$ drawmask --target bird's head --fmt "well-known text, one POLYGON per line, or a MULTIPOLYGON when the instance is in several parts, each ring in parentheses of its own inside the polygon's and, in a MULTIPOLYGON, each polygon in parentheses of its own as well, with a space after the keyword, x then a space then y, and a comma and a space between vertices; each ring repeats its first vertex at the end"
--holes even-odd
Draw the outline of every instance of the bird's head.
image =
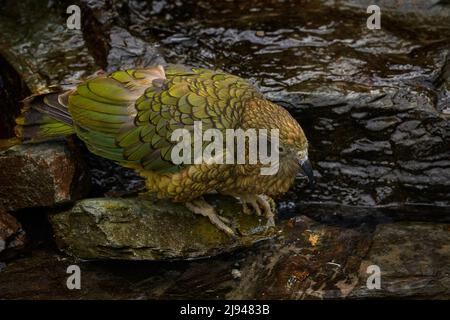
POLYGON ((315 182, 313 171, 308 155, 308 141, 302 129, 296 120, 289 115, 285 120, 285 126, 280 126, 280 137, 279 146, 280 164, 293 168, 301 170, 303 174, 307 176, 311 186, 313 186, 315 182))
POLYGON ((280 166, 283 171, 293 172, 297 173, 299 170, 308 177, 310 185, 313 186, 315 182, 312 167, 308 155, 308 141, 303 130, 300 125, 290 114, 287 110, 282 107, 272 103, 271 104, 273 108, 271 118, 272 126, 279 129, 279 146, 280 166))
POLYGON ((250 102, 246 109, 246 118, 247 126, 251 128, 274 129, 278 129, 279 135, 279 167, 278 174, 287 177, 291 177, 297 173, 300 169, 308 178, 311 185, 314 184, 314 179, 312 167, 308 157, 308 141, 300 125, 290 114, 286 109, 276 104, 264 99, 256 99, 250 102))

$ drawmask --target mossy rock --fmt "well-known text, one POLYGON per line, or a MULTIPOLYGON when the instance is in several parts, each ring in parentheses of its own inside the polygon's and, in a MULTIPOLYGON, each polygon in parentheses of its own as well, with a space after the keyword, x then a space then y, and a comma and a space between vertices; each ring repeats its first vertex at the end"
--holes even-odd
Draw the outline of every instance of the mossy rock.
POLYGON ((274 227, 267 227, 265 218, 244 214, 241 205, 234 199, 229 197, 213 196, 206 198, 208 202, 214 205, 220 214, 231 219, 233 226, 240 235, 234 239, 228 236, 211 224, 208 218, 193 214, 181 204, 175 204, 166 200, 155 200, 147 196, 141 196, 132 198, 103 198, 87 199, 77 202, 73 208, 65 212, 48 215, 52 225, 57 243, 59 248, 69 254, 84 259, 162 260, 171 259, 191 259, 211 256, 230 251, 242 247, 248 247, 259 241, 271 238, 275 233, 274 227))

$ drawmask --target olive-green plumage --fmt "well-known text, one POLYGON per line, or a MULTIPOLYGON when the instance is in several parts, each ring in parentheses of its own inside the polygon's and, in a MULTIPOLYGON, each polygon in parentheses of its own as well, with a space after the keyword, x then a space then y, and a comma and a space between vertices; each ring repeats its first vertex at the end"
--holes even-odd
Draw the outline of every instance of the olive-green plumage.
POLYGON ((242 78, 218 71, 174 65, 165 67, 157 66, 147 69, 118 71, 108 74, 98 74, 88 79, 69 91, 36 96, 26 100, 24 111, 17 121, 16 134, 25 142, 33 142, 73 133, 83 140, 91 152, 136 170, 146 179, 149 192, 155 192, 161 198, 169 198, 175 201, 189 202, 192 211, 206 215, 225 232, 232 233, 224 221, 212 217, 211 208, 192 204, 205 193, 216 191, 237 196, 245 203, 249 203, 258 211, 258 206, 270 212, 270 208, 258 195, 276 195, 285 192, 293 182, 301 162, 307 160, 307 141, 301 128, 286 110, 268 101, 249 83, 242 78), (214 164, 176 165, 171 159, 171 152, 177 142, 170 139, 175 129, 186 129, 193 133, 195 122, 201 122, 203 131, 214 127, 225 133, 225 129, 280 129, 280 153, 279 170, 275 175, 265 176, 260 174, 261 165, 247 163, 238 165, 214 164))

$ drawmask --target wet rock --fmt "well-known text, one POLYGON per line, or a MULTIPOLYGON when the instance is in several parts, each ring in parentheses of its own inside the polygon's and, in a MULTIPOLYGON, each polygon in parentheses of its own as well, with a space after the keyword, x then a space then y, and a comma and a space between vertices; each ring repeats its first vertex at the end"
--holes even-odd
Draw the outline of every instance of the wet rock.
POLYGON ((346 0, 339 3, 342 5, 348 5, 366 9, 370 5, 379 5, 381 12, 388 11, 392 13, 403 14, 411 14, 417 16, 422 16, 431 17, 438 16, 450 17, 450 6, 448 0, 417 0, 407 1, 385 0, 346 0))
POLYGON ((72 30, 67 27, 66 21, 67 17, 66 8, 71 4, 49 1, 45 4, 31 1, 18 2, 14 1, 3 1, 1 5, 2 9, 0 13, 0 28, 1 32, 0 43, 0 108, 1 112, 0 121, 0 138, 10 137, 13 135, 14 121, 20 110, 20 101, 31 93, 47 92, 49 86, 56 86, 64 88, 72 86, 75 82, 91 74, 99 69, 87 48, 81 30, 72 30))
POLYGON ((91 187, 88 196, 89 198, 130 196, 135 195, 146 190, 145 185, 145 180, 135 171, 133 169, 125 168, 115 162, 90 153, 82 141, 78 139, 73 139, 75 150, 82 157, 87 166, 90 178, 90 183, 91 187))
POLYGON ((14 134, 15 117, 19 115, 19 101, 27 96, 29 92, 23 80, 7 61, 0 56, 0 133, 0 139, 12 137, 14 134))
POLYGON ((235 299, 336 299, 346 298, 358 283, 357 274, 362 256, 366 254, 370 246, 371 230, 363 227, 355 228, 344 228, 319 224, 303 217, 296 217, 287 221, 283 226, 283 234, 275 242, 263 244, 256 250, 240 261, 240 281, 226 294, 226 298, 235 299))
POLYGON ((66 19, 70 16, 65 12, 70 3, 48 1, 44 4, 31 1, 18 2, 14 1, 3 1, 0 16, 0 28, 2 32, 0 39, 0 53, 15 69, 21 76, 32 93, 45 91, 49 85, 56 85, 60 86, 69 85, 78 80, 93 73, 99 69, 87 48, 81 30, 68 29, 66 19))
POLYGON ((77 199, 88 192, 87 176, 83 168, 83 162, 76 153, 70 150, 67 144, 61 141, 56 141, 47 143, 18 145, 0 153, 0 199, 0 204, 10 211, 33 207, 47 207, 72 201, 77 199))
POLYGON ((107 197, 130 196, 146 190, 144 179, 140 176, 132 169, 125 168, 116 163, 97 156, 86 151, 86 163, 90 169, 89 172, 91 179, 91 183, 92 187, 88 197, 107 197))
POLYGON ((156 46, 145 42, 138 38, 134 37, 125 29, 118 27, 113 27, 110 34, 111 44, 111 48, 107 56, 108 66, 107 71, 110 71, 140 67, 144 67, 156 65, 165 63, 156 46))
MULTIPOLYGON (((20 297, 33 300, 48 299, 141 299, 146 296, 142 291, 136 290, 130 287, 130 282, 123 274, 116 276, 114 270, 114 266, 110 266, 94 265, 63 256, 57 253, 47 249, 38 249, 25 258, 13 260, 5 264, 0 270, 0 299, 16 299, 20 297), (69 290, 66 285, 68 275, 66 270, 69 266, 74 264, 79 265, 82 271, 82 281, 81 290, 69 290)), ((151 276, 147 271, 158 272, 150 265, 140 267, 138 266, 127 265, 131 274, 137 272, 151 276)))
POLYGON ((142 196, 137 198, 114 199, 110 198, 86 199, 77 203, 71 210, 49 216, 54 230, 56 241, 61 249, 74 256, 85 259, 159 260, 172 259, 190 259, 211 256, 230 251, 243 246, 249 246, 258 241, 269 238, 273 233, 267 228, 265 219, 247 215, 241 213, 241 206, 230 198, 215 200, 218 210, 224 216, 232 219, 234 225, 242 236, 234 240, 211 224, 207 218, 194 215, 181 204, 173 204, 166 200, 154 201, 142 196))
POLYGON ((392 224, 380 225, 375 232, 370 250, 360 266, 360 274, 361 284, 351 293, 350 297, 365 298, 387 297, 392 298, 433 298, 448 299, 450 295, 450 230, 448 224, 415 223, 398 223, 392 224), (371 264, 379 267, 381 271, 381 288, 369 290, 366 285, 367 269, 371 264))
MULTIPOLYGON (((364 229, 348 229, 317 224, 305 218, 282 222, 279 226, 279 236, 270 240, 260 242, 249 248, 207 259, 164 262, 152 261, 82 261, 60 255, 49 249, 36 250, 30 257, 10 262, 0 274, 0 298, 32 298, 36 299, 57 298, 72 298, 175 299, 185 298, 198 299, 264 299, 341 298, 347 296, 358 283, 358 272, 361 260, 369 249, 371 233, 364 229), (83 278, 81 290, 67 290, 64 285, 67 276, 66 267, 72 264, 78 264, 82 270, 83 278), (24 284, 19 288, 13 284, 20 282, 24 284)), ((115 250, 130 250, 119 246, 115 250)), ((101 246, 90 250, 102 250, 101 246)), ((85 233, 93 231, 84 228, 85 233)))
POLYGON ((6 259, 10 258, 22 249, 24 248, 26 241, 26 237, 25 233, 22 229, 21 225, 14 217, 7 213, 4 209, 0 207, 0 260, 4 261, 6 259))
MULTIPOLYGON (((375 229, 371 226, 344 227, 321 224, 302 216, 279 223, 278 237, 260 242, 249 248, 207 259, 176 261, 88 261, 62 255, 49 248, 40 248, 28 256, 8 263, 0 274, 0 298, 53 299, 57 298, 84 299, 273 299, 337 299, 398 298, 403 296, 427 299, 435 298, 449 299, 450 288, 448 284, 449 272, 448 224, 422 223, 397 223, 380 225, 375 229), (83 278, 81 290, 68 290, 65 285, 67 277, 66 268, 73 263, 81 267, 83 278), (381 269, 381 290, 368 290, 366 284, 368 277, 367 266, 377 264, 381 269)), ((63 218, 69 224, 63 228, 75 225, 75 215, 70 220, 63 218)), ((119 245, 115 250, 130 251, 129 247, 119 245)), ((103 247, 82 249, 100 251, 103 247)), ((116 220, 117 230, 122 224, 116 220)), ((97 217, 100 226, 102 215, 97 217)), ((87 227, 84 232, 93 232, 87 227)), ((184 213, 180 211, 182 222, 184 213)), ((80 233, 84 239, 88 236, 80 233)))
POLYGON ((108 1, 83 1, 83 7, 86 19, 83 22, 83 29, 87 45, 95 58, 98 64, 108 72, 121 69, 145 67, 165 63, 164 59, 159 51, 158 45, 151 39, 142 39, 129 32, 125 27, 128 24, 124 21, 122 12, 126 10, 126 6, 124 2, 117 2, 113 3, 108 1))
POLYGON ((84 38, 86 41, 86 45, 98 65, 104 70, 108 68, 107 59, 108 53, 111 47, 110 43, 110 39, 108 36, 109 31, 114 23, 120 18, 119 11, 122 10, 123 1, 114 2, 114 4, 109 1, 83 1, 81 2, 83 14, 82 27, 84 38))
MULTIPOLYGON (((432 92, 427 89, 418 90, 402 87, 395 89, 382 88, 365 92, 365 89, 346 85, 347 94, 332 94, 328 88, 321 93, 305 93, 302 99, 292 102, 298 106, 304 106, 310 110, 300 111, 290 108, 309 133, 311 145, 311 158, 316 158, 315 167, 320 178, 318 186, 314 191, 304 190, 300 204, 317 202, 341 204, 357 206, 404 205, 419 205, 423 203, 450 206, 448 174, 450 168, 447 160, 450 156, 449 123, 435 107, 432 92), (390 192, 381 194, 375 190, 386 190, 390 192), (330 105, 330 99, 339 106, 330 105)), ((298 184, 296 193, 300 193, 303 188, 298 184)))

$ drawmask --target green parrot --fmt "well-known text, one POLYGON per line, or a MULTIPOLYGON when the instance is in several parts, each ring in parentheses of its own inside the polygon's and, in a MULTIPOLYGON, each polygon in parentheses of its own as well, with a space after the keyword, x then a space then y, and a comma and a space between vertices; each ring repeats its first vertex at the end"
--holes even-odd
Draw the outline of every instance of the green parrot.
POLYGON ((161 198, 184 203, 194 213, 208 217, 213 224, 233 237, 235 233, 227 219, 217 214, 214 208, 203 199, 204 194, 215 192, 235 196, 242 202, 245 211, 267 216, 269 222, 273 224, 273 213, 267 197, 273 197, 285 193, 293 183, 300 167, 312 181, 313 177, 308 155, 308 142, 302 129, 295 119, 283 108, 265 99, 257 89, 244 79, 218 70, 210 70, 177 65, 169 65, 117 71, 108 74, 99 72, 67 91, 33 95, 25 100, 21 115, 16 120, 16 137, 13 143, 34 143, 53 138, 75 134, 83 141, 92 153, 114 161, 125 167, 135 169, 146 181, 147 190, 161 198), (175 163, 172 158, 172 150, 178 143, 171 138, 176 129, 184 129, 193 133, 196 122, 201 123, 203 132, 209 129, 216 129, 224 133, 229 129, 264 129, 268 130, 279 129, 278 171, 271 175, 261 175, 261 163, 226 164, 205 162, 191 164, 187 163, 175 163))

